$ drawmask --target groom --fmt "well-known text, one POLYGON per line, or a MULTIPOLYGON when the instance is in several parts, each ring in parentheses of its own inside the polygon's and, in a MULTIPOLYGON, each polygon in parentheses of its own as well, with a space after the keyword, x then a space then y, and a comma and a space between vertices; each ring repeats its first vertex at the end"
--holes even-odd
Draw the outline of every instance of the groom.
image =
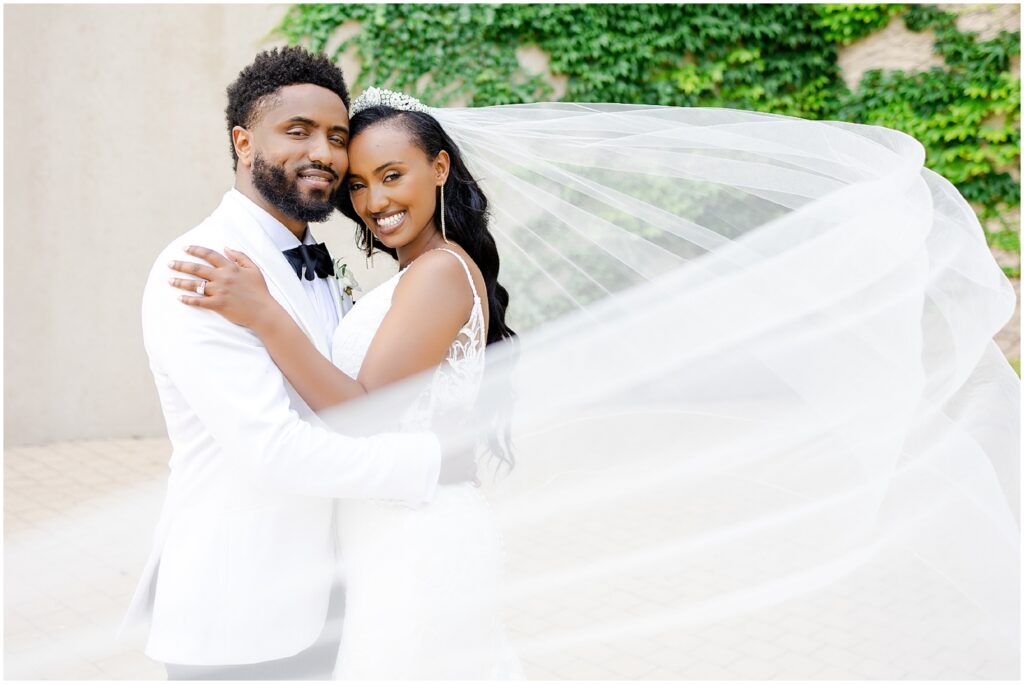
POLYGON ((336 566, 333 527, 333 498, 400 499, 415 505, 430 501, 438 482, 472 480, 472 468, 466 456, 443 458, 437 438, 430 434, 384 434, 358 440, 327 430, 287 382, 256 335, 211 312, 182 304, 169 282, 169 260, 192 261, 182 250, 190 244, 243 250, 263 271, 269 289, 328 359, 331 337, 341 315, 339 286, 329 273, 329 255, 311 236, 306 223, 327 220, 347 169, 348 93, 340 69, 328 59, 295 47, 260 53, 228 89, 227 117, 236 181, 211 216, 173 242, 158 256, 145 288, 142 310, 144 340, 173 448, 166 499, 150 555, 125 622, 150 624, 145 654, 166 664, 171 679, 286 679, 329 678, 339 636, 324 632, 336 566))

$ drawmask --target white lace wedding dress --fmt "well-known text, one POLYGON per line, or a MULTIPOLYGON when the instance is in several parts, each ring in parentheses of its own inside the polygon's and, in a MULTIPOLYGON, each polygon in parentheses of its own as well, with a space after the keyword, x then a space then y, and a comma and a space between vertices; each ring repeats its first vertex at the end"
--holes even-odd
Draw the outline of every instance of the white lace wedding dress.
MULTIPOLYGON (((505 638, 498 603, 503 556, 501 539, 493 514, 477 488, 470 484, 439 487, 431 504, 416 508, 399 503, 372 501, 341 501, 338 505, 338 538, 345 577, 346 604, 342 640, 334 677, 338 679, 509 679, 522 677, 520 667, 505 638)), ((460 331, 428 387, 401 419, 402 427, 427 430, 435 417, 470 411, 483 378, 485 337, 482 304, 465 261, 452 250, 442 249, 460 260, 473 289, 474 301, 470 317, 460 331)), ((365 295, 341 321, 333 341, 333 362, 349 376, 356 377, 372 340, 389 309, 403 270, 365 295)))

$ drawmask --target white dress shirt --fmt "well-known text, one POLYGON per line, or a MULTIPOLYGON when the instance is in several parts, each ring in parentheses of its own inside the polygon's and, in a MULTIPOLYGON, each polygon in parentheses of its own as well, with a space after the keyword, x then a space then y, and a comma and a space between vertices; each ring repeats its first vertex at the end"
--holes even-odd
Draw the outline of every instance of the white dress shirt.
MULTIPOLYGON (((281 252, 300 246, 300 242, 287 227, 237 189, 233 187, 231 191, 237 196, 281 252)), ((332 300, 333 294, 326 278, 315 278, 311 281, 297 276, 326 329, 331 337, 339 322, 337 308, 332 300)), ((302 244, 311 245, 317 242, 308 226, 302 244)), ((329 337, 326 341, 328 350, 332 344, 329 337)))

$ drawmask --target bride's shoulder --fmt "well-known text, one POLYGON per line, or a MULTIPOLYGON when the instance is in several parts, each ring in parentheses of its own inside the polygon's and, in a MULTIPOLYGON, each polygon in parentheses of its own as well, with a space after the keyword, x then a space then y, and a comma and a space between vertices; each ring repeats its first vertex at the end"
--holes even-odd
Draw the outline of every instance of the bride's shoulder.
POLYGON ((468 309, 472 302, 472 290, 466 269, 469 268, 471 274, 476 265, 467 256, 444 248, 439 248, 427 252, 418 257, 405 271, 396 288, 395 298, 428 299, 433 302, 432 306, 451 307, 458 310, 468 309))
POLYGON ((429 285, 440 288, 454 288, 463 289, 457 286, 468 287, 466 272, 472 262, 467 256, 445 248, 438 248, 426 252, 418 257, 407 267, 401 280, 399 286, 405 289, 411 289, 412 284, 429 285))

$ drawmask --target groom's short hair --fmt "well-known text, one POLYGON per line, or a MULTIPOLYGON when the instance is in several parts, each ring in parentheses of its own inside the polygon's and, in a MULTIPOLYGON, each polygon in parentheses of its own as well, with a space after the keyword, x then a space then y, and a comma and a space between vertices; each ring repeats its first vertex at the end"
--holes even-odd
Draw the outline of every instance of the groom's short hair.
POLYGON ((232 131, 235 126, 250 127, 258 118, 278 90, 285 86, 299 84, 313 84, 331 91, 339 96, 347 109, 350 104, 349 93, 340 67, 323 54, 310 52, 301 47, 292 46, 260 52, 252 63, 242 70, 235 81, 227 89, 228 101, 226 115, 233 165, 236 169, 238 158, 234 147, 232 131))

